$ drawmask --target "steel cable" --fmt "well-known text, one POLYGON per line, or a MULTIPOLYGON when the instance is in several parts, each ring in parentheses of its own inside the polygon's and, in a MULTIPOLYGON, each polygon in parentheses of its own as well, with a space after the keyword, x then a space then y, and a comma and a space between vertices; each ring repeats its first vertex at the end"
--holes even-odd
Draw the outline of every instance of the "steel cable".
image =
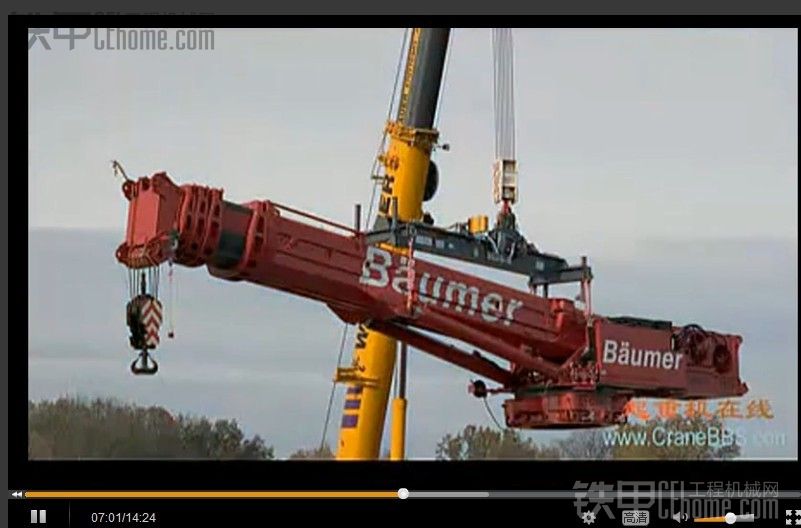
POLYGON ((515 160, 514 95, 513 84, 513 47, 511 29, 507 28, 492 28, 494 94, 495 150, 496 158, 515 160))

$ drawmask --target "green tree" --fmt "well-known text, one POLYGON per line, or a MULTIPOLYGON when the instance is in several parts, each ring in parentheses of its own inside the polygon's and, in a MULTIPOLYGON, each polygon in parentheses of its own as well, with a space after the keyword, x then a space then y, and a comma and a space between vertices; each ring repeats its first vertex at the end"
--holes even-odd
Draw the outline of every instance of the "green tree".
POLYGON ((304 459, 334 459, 334 454, 329 445, 327 443, 320 447, 311 449, 300 449, 291 454, 288 458, 293 460, 304 459))
POLYGON ((580 430, 572 432, 566 439, 556 441, 554 445, 560 452, 561 458, 568 459, 591 460, 606 460, 614 458, 614 448, 611 442, 608 441, 607 437, 609 429, 580 430))
POLYGON ((80 398, 63 398, 55 401, 29 402, 29 457, 33 459, 90 458, 119 459, 165 458, 270 459, 274 457, 272 447, 268 447, 258 435, 247 439, 234 420, 221 420, 211 423, 208 419, 181 415, 175 417, 162 407, 140 407, 108 399, 87 400, 80 398))
POLYGON ((523 438, 518 431, 510 429, 498 430, 483 426, 469 425, 456 435, 448 434, 441 439, 436 448, 436 459, 441 460, 511 459, 558 459, 560 454, 558 448, 537 445, 533 440, 523 438))
POLYGON ((529 439, 524 439, 518 431, 509 429, 500 431, 486 427, 467 425, 459 434, 443 436, 436 449, 436 458, 441 460, 510 459, 587 459, 592 460, 625 459, 676 459, 695 460, 728 459, 739 456, 740 449, 730 433, 728 442, 723 441, 721 433, 725 428, 725 423, 717 417, 687 419, 682 416, 669 419, 652 419, 644 422, 627 424, 612 428, 573 431, 567 438, 548 445, 539 445, 529 439))

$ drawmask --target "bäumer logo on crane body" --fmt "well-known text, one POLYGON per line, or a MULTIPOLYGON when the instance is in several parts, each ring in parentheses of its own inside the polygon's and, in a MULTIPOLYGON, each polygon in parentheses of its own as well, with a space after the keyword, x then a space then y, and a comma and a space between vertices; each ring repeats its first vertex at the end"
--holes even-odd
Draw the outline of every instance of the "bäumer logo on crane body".
MULTIPOLYGON (((430 304, 441 303, 442 307, 474 315, 478 313, 486 322, 501 322, 508 326, 514 320, 515 312, 525 304, 517 299, 506 299, 500 294, 495 292, 483 293, 479 288, 460 281, 446 279, 439 276, 433 277, 428 273, 422 273, 416 285, 421 303, 430 304)), ((369 245, 362 268, 360 283, 368 286, 382 288, 390 286, 398 293, 404 295, 408 293, 409 283, 407 259, 402 257, 393 278, 391 271, 393 261, 391 252, 369 245)))
POLYGON ((602 359, 603 363, 626 366, 650 368, 656 368, 668 370, 675 370, 679 369, 683 354, 677 352, 646 349, 631 347, 628 341, 619 342, 612 339, 605 339, 602 359))

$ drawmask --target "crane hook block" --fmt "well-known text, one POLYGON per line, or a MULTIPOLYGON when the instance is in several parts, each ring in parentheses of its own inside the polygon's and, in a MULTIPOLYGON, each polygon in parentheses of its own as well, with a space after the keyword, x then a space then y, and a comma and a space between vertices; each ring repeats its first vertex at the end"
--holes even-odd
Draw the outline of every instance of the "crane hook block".
POLYGON ((131 332, 130 341, 132 348, 139 350, 155 349, 159 342, 159 331, 162 320, 162 305, 156 298, 148 294, 139 294, 130 301, 127 306, 127 323, 131 332))
POLYGON ((140 351, 138 357, 132 362, 130 367, 133 374, 138 375, 154 375, 158 369, 158 364, 147 351, 155 349, 159 342, 158 334, 162 317, 162 309, 161 304, 154 296, 147 294, 139 294, 129 301, 126 308, 127 322, 131 333, 130 343, 133 348, 140 351))
POLYGON ((516 161, 508 159, 498 159, 493 163, 492 177, 493 199, 496 204, 506 202, 513 204, 517 202, 518 196, 518 175, 516 161))

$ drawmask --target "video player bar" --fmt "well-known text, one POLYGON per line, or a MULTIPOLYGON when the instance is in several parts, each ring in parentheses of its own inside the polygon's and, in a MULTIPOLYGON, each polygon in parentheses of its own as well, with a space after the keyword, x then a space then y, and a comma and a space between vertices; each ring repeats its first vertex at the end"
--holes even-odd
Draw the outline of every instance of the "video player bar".
MULTIPOLYGON (((72 490, 44 490, 10 491, 10 498, 43 499, 277 499, 298 498, 313 499, 334 498, 369 499, 367 498, 390 499, 425 498, 514 498, 537 499, 575 499, 577 490, 553 491, 531 491, 515 490, 499 491, 461 490, 411 490, 401 488, 397 490, 244 490, 237 491, 225 490, 119 490, 76 491, 72 490)), ((603 498, 712 498, 705 492, 696 492, 676 490, 656 490, 626 491, 611 490, 603 492, 603 498)), ((748 498, 760 498, 765 497, 787 499, 801 498, 801 490, 785 490, 768 493, 750 492, 748 498)), ((582 492, 587 498, 593 498, 601 492, 582 492)))

